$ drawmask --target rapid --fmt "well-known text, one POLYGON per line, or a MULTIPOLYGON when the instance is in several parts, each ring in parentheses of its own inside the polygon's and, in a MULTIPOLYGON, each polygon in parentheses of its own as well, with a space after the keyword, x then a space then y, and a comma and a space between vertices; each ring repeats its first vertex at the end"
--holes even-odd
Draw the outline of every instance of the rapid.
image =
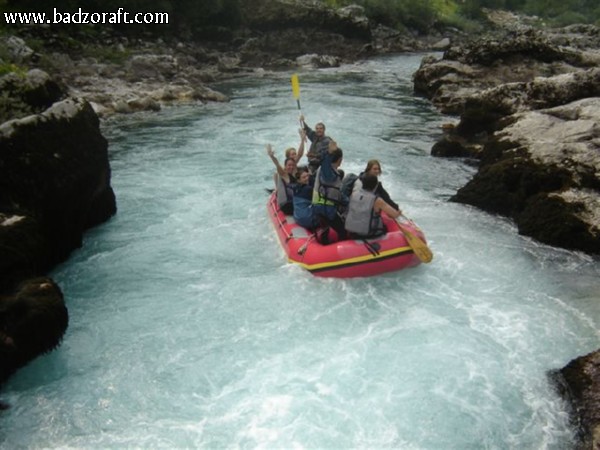
POLYGON ((433 158, 429 152, 447 118, 439 114, 425 99, 414 97, 411 78, 423 55, 398 55, 335 68, 299 72, 301 109, 310 125, 322 120, 345 153, 342 169, 358 174, 370 158, 381 160, 383 184, 394 200, 425 232, 434 255, 432 263, 378 277, 345 280, 316 278, 286 261, 265 210, 274 168, 264 147, 271 142, 281 161, 285 148, 298 145, 298 110, 290 88, 290 72, 264 73, 223 83, 216 87, 231 97, 231 103, 170 107, 156 113, 113 118, 102 123, 109 143, 113 185, 119 206, 117 216, 86 234, 83 246, 51 274, 63 290, 71 321, 61 347, 24 367, 4 386, 1 395, 12 407, 0 414, 0 448, 234 448, 569 449, 575 441, 566 403, 557 395, 546 373, 600 347, 600 270, 597 260, 585 254, 549 247, 519 235, 510 220, 447 201, 476 171, 468 161, 433 158))

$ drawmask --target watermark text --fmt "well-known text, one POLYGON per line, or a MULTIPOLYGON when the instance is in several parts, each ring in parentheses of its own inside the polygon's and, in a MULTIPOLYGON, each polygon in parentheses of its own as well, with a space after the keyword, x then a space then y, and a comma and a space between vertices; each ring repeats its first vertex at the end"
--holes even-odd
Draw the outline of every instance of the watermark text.
POLYGON ((169 24, 169 13, 165 12, 138 12, 134 13, 126 11, 122 8, 118 8, 117 11, 109 12, 84 12, 81 7, 75 12, 62 12, 54 8, 52 13, 38 12, 3 12, 5 24, 95 24, 169 24))

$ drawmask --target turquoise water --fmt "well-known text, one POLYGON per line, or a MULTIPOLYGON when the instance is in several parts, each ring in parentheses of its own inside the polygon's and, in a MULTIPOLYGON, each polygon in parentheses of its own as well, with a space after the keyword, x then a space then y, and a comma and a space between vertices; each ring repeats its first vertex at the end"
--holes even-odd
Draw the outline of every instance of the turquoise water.
POLYGON ((447 200, 475 171, 465 162, 433 158, 428 154, 444 120, 425 100, 413 97, 411 77, 421 56, 395 56, 335 69, 300 72, 301 106, 309 124, 322 120, 345 152, 344 170, 358 173, 370 157, 382 160, 384 185, 403 210, 424 229, 435 255, 433 263, 376 278, 347 280, 319 279, 287 263, 266 214, 267 188, 271 187, 273 168, 263 147, 271 141, 278 155, 297 142, 297 110, 289 82, 290 73, 264 74, 219 85, 232 98, 231 103, 171 107, 156 114, 114 118, 103 125, 109 144, 119 214, 86 235, 84 246, 51 274, 63 288, 71 319, 62 347, 27 366, 3 388, 2 398, 14 406, 0 415, 1 448, 240 448, 563 449, 574 443, 565 405, 547 381, 546 372, 600 347, 598 262, 586 255, 548 247, 518 235, 510 221, 447 200))

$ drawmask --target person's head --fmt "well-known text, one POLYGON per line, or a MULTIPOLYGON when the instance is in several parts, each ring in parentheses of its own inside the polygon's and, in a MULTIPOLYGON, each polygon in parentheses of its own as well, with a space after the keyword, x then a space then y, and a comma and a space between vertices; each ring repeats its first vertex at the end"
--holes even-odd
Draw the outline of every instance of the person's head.
POLYGON ((331 151, 331 157, 332 165, 337 168, 341 165, 343 157, 343 152, 341 148, 337 147, 332 153, 331 151))
POLYGON ((296 162, 294 158, 286 158, 284 165, 284 170, 289 174, 294 174, 296 171, 296 162))
POLYGON ((378 181, 377 177, 374 175, 366 173, 362 180, 362 187, 363 189, 368 191, 372 191, 376 188, 378 181))
POLYGON ((320 122, 315 125, 315 132, 318 137, 320 137, 324 136, 325 132, 325 127, 324 123, 320 122))
POLYGON ((295 159, 297 155, 297 151, 295 148, 291 147, 285 150, 285 157, 288 158, 293 158, 295 159))
POLYGON ((378 160, 372 159, 367 162, 367 165, 365 170, 364 173, 373 175, 377 177, 381 174, 381 165, 379 161, 378 160))
POLYGON ((298 183, 303 184, 309 184, 310 174, 307 167, 300 167, 298 170, 297 177, 298 183))

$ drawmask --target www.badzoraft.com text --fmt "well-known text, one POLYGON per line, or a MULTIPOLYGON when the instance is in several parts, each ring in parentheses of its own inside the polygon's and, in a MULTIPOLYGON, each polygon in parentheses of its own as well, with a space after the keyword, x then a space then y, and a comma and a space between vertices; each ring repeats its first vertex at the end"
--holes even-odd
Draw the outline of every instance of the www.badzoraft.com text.
POLYGON ((113 12, 85 12, 81 8, 76 12, 62 12, 54 8, 53 13, 33 12, 3 12, 4 18, 6 24, 111 24, 169 24, 169 13, 165 12, 140 12, 134 13, 128 12, 121 8, 113 12))

